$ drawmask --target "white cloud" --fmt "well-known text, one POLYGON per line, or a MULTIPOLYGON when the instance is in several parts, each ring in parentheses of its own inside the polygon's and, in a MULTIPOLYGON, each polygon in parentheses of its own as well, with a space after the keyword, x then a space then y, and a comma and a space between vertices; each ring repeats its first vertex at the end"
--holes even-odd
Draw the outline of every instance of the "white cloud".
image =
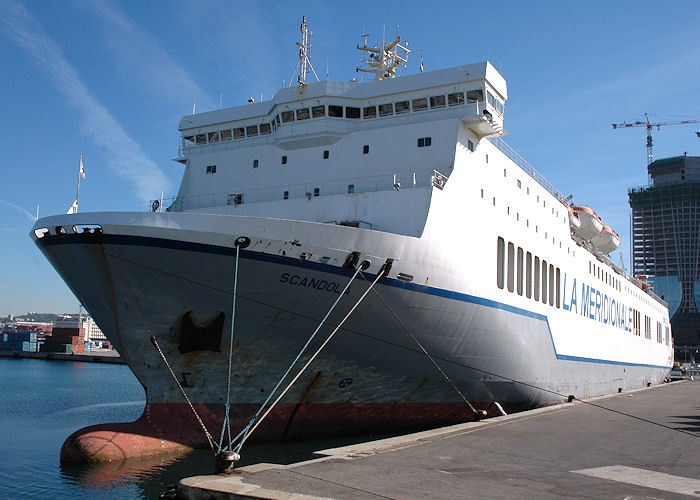
POLYGON ((26 216, 30 221, 34 222, 37 220, 35 216, 23 208, 16 205, 12 203, 2 199, 0 199, 0 203, 2 203, 20 212, 26 216))
POLYGON ((152 199, 155 193, 169 190, 169 183, 158 166, 148 158, 138 143, 133 140, 100 102, 95 99, 89 90, 82 82, 75 68, 66 60, 61 49, 44 31, 39 23, 23 6, 7 0, 0 0, 0 29, 10 40, 23 48, 38 67, 54 80, 58 90, 67 98, 68 103, 80 113, 82 130, 91 140, 103 150, 109 166, 114 172, 132 182, 136 189, 137 196, 144 200, 152 199))
POLYGON ((180 64, 163 49, 157 39, 133 22, 112 3, 103 0, 86 2, 80 1, 75 4, 106 22, 102 31, 106 37, 109 45, 120 64, 129 68, 128 75, 139 77, 146 89, 159 99, 164 99, 172 103, 191 107, 194 98, 198 101, 198 109, 207 110, 214 109, 214 100, 201 88, 192 75, 185 70, 180 64))

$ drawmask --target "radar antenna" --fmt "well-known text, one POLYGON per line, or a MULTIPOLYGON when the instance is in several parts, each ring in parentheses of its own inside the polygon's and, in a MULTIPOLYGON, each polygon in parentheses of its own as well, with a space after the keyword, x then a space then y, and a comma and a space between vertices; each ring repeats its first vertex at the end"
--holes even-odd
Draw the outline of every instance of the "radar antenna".
POLYGON ((397 25, 396 30, 396 39, 392 42, 379 44, 372 47, 367 45, 367 34, 362 35, 363 41, 363 45, 357 45, 357 49, 366 52, 369 56, 361 61, 367 64, 368 68, 356 68, 356 72, 374 73, 376 80, 382 80, 396 77, 396 70, 400 68, 404 68, 409 54, 413 52, 422 52, 422 50, 410 50, 407 43, 404 45, 400 44, 399 28, 397 25))
POLYGON ((316 78, 317 81, 320 81, 311 63, 311 46, 312 32, 306 28, 306 16, 303 16, 300 28, 302 35, 302 41, 295 44, 299 47, 299 56, 292 75, 289 86, 290 86, 298 67, 299 69, 299 74, 297 80, 299 85, 302 86, 307 85, 306 81, 306 74, 309 67, 316 78))

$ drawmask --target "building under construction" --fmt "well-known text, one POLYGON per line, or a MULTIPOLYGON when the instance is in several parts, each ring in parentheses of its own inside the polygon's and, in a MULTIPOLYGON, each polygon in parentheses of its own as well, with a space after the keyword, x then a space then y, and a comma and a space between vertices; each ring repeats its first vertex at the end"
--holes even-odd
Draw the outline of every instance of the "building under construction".
POLYGON ((636 276, 645 275, 656 291, 668 304, 676 350, 676 360, 683 362, 700 362, 700 315, 698 311, 700 300, 700 157, 684 156, 655 160, 648 165, 650 186, 629 189, 629 200, 632 211, 631 227, 632 241, 631 253, 633 272, 636 276))

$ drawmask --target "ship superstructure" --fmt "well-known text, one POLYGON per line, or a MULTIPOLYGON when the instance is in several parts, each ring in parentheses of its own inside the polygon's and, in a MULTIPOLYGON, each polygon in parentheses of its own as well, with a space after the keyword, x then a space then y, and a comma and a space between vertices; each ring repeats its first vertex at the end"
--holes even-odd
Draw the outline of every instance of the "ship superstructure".
MULTIPOLYGON (((221 428, 227 383, 225 372, 232 351, 232 425, 243 428, 335 301, 340 299, 327 324, 336 326, 374 280, 377 285, 255 434, 266 439, 421 427, 458 422, 475 416, 407 333, 408 329, 474 406, 486 411, 522 409, 659 383, 671 368, 672 345, 666 304, 610 263, 605 253, 616 247, 615 235, 590 208, 569 206, 569 201, 502 140, 507 83, 491 64, 487 62, 392 78, 386 64, 375 64, 382 77, 369 82, 309 82, 280 90, 272 100, 183 117, 179 125, 183 143, 177 159, 187 167, 176 199, 144 213, 84 213, 40 219, 31 236, 77 295, 147 389, 147 408, 137 423, 82 429, 66 442, 62 455, 65 460, 114 458, 206 444, 181 390, 185 391, 206 426, 221 428), (352 279, 362 263, 362 278, 352 279)), ((398 41, 378 47, 381 53, 396 51, 398 41)))

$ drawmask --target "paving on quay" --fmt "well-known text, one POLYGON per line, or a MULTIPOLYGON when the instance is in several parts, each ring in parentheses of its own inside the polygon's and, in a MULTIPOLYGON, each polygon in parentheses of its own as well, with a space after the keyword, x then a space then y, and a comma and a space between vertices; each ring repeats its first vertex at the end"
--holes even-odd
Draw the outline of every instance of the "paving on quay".
POLYGON ((230 475, 197 476, 184 479, 178 485, 179 498, 260 498, 283 499, 323 498, 351 499, 396 498, 601 498, 640 499, 700 498, 700 382, 682 381, 641 390, 581 401, 377 441, 317 452, 319 458, 291 465, 259 464, 240 468, 230 475))

